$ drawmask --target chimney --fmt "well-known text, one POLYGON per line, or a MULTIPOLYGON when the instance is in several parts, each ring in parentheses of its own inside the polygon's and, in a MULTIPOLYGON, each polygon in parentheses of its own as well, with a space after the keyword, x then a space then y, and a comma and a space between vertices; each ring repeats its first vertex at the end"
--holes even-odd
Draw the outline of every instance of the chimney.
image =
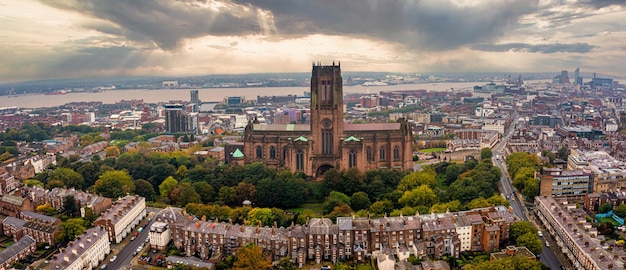
POLYGON ((196 222, 195 227, 196 225, 197 230, 200 226, 200 222, 198 222, 200 221, 196 222))
POLYGON ((77 255, 77 250, 74 248, 71 250, 72 254, 77 255))
POLYGON ((201 219, 203 222, 206 222, 206 215, 203 215, 201 219))
POLYGON ((64 261, 69 262, 69 257, 68 256, 64 256, 64 261))
MULTIPOLYGON (((79 246, 82 248, 86 247, 83 245, 85 244, 81 242, 80 244, 79 242, 79 246)), ((89 239, 88 238, 88 240, 89 240, 89 239)))
POLYGON ((277 228, 277 221, 274 221, 274 228, 277 228))

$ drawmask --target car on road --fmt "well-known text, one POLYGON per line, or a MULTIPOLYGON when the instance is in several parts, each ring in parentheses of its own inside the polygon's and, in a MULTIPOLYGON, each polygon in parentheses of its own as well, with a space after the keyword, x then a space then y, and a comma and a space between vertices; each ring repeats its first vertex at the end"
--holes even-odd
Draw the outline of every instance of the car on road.
POLYGON ((149 243, 150 242, 150 238, 146 238, 145 243, 149 243))
POLYGON ((545 244, 545 246, 549 248, 550 247, 549 242, 546 241, 545 244))
POLYGON ((323 267, 322 265, 321 270, 331 270, 331 267, 326 265, 324 266, 323 267))
POLYGON ((538 235, 539 237, 543 237, 543 235, 542 231, 538 231, 538 235))
POLYGON ((103 269, 107 269, 107 264, 105 264, 101 266, 100 269, 105 270, 103 269))
POLYGON ((133 241, 136 239, 135 235, 134 237, 133 235, 130 240, 133 241))
POLYGON ((117 258, 117 256, 113 256, 110 260, 110 262, 114 262, 117 258))

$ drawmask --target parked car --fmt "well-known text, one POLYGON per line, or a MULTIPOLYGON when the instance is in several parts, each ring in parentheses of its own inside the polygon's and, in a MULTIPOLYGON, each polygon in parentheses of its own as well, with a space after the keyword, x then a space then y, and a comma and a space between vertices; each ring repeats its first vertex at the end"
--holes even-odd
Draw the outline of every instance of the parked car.
POLYGON ((133 235, 130 240, 133 241, 136 239, 135 235, 134 237, 133 235))
POLYGON ((117 256, 113 256, 110 260, 110 262, 114 262, 117 258, 117 256))

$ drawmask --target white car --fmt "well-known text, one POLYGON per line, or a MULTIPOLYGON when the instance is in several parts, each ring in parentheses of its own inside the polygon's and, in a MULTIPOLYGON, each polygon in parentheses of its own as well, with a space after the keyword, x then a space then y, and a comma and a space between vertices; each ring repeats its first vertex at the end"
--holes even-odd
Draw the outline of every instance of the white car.
POLYGON ((110 262, 114 262, 117 258, 117 256, 113 256, 110 260, 110 262))
POLYGON ((538 231, 538 235, 539 237, 543 237, 543 235, 542 231, 538 231))

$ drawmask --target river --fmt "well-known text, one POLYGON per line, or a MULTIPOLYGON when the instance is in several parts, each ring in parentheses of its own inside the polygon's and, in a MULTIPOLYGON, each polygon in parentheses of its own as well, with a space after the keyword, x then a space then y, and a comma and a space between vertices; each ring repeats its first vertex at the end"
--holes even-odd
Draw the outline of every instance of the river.
MULTIPOLYGON (((142 99, 147 103, 152 103, 167 102, 171 100, 190 100, 190 89, 161 89, 157 90, 141 89, 128 89, 126 90, 112 90, 92 93, 88 92, 69 93, 60 95, 31 94, 12 96, 0 96, 0 107, 8 107, 15 106, 21 108, 30 108, 53 107, 62 105, 71 102, 77 102, 100 101, 106 104, 117 102, 121 100, 142 99)), ((199 89, 199 97, 202 102, 216 102, 221 101, 228 96, 243 96, 247 100, 256 100, 257 96, 290 95, 302 96, 305 91, 309 91, 309 87, 252 87, 248 88, 203 88, 199 89)), ((486 82, 459 82, 457 83, 438 83, 416 84, 406 84, 386 86, 344 86, 344 93, 368 93, 375 94, 381 91, 402 90, 415 90, 424 89, 430 91, 445 91, 451 89, 458 91, 472 89, 473 86, 486 84, 486 82)))

